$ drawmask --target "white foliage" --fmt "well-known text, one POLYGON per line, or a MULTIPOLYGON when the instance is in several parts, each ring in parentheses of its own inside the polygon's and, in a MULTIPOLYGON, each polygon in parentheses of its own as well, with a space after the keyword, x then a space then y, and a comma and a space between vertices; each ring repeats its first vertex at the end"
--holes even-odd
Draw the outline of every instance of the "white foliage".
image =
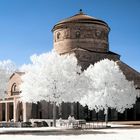
POLYGON ((16 67, 14 63, 10 60, 6 60, 4 61, 0 61, 0 98, 6 97, 5 96, 5 92, 7 89, 7 87, 8 81, 11 75, 16 69, 16 67))
POLYGON ((85 72, 84 72, 87 77, 89 77, 92 83, 92 90, 89 91, 87 95, 86 94, 80 102, 82 105, 86 105, 86 104, 90 107, 88 108, 94 109, 98 112, 100 110, 104 110, 106 111, 108 107, 111 108, 115 108, 117 111, 122 113, 126 108, 132 108, 135 103, 136 99, 137 92, 135 89, 134 83, 127 80, 126 80, 125 76, 120 69, 116 62, 108 60, 109 59, 105 59, 101 61, 99 61, 99 62, 89 66, 85 72))
POLYGON ((21 89, 22 91, 21 96, 21 100, 27 102, 36 102, 42 100, 50 101, 60 103, 63 101, 66 102, 70 102, 79 101, 81 97, 82 94, 84 94, 87 87, 85 83, 86 81, 86 77, 81 74, 81 67, 77 65, 77 60, 74 55, 65 55, 59 56, 56 52, 52 51, 52 52, 42 54, 38 56, 34 54, 31 58, 32 64, 23 67, 23 68, 26 72, 26 73, 22 78, 23 82, 21 85, 21 89))

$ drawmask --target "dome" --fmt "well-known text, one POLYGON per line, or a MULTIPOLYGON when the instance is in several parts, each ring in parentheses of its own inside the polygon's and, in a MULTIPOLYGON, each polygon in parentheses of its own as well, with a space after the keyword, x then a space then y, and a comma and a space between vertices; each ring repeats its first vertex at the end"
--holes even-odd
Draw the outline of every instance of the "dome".
POLYGON ((89 23, 94 24, 103 25, 108 27, 108 24, 105 22, 101 20, 94 17, 88 15, 82 12, 82 10, 80 10, 78 14, 75 14, 75 15, 60 21, 61 22, 59 22, 54 26, 53 30, 55 30, 55 27, 61 25, 61 24, 74 23, 86 23, 91 24, 89 23))
POLYGON ((54 26, 52 30, 54 38, 54 42, 53 40, 55 50, 60 54, 72 52, 70 51, 80 48, 86 50, 100 52, 107 52, 109 51, 109 47, 108 36, 110 29, 107 23, 103 21, 90 16, 83 13, 81 9, 79 13, 75 15, 60 21, 54 26))

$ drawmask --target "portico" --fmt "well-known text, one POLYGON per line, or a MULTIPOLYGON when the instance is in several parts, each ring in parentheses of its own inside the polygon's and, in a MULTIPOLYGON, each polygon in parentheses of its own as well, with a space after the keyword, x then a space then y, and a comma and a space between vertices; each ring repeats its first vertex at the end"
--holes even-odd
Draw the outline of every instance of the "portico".
POLYGON ((15 122, 20 121, 24 120, 23 119, 23 114, 22 116, 23 112, 22 104, 23 103, 19 102, 19 97, 15 97, 11 98, 5 98, 5 99, 0 101, 0 121, 10 122, 11 121, 15 122))
POLYGON ((6 92, 6 96, 5 98, 0 100, 0 122, 2 121, 7 122, 11 122, 9 121, 15 122, 24 120, 23 119, 23 104, 20 100, 20 96, 19 93, 20 95, 19 85, 21 82, 21 78, 18 77, 24 73, 16 72, 18 73, 14 73, 10 78, 8 84, 8 90, 6 92))

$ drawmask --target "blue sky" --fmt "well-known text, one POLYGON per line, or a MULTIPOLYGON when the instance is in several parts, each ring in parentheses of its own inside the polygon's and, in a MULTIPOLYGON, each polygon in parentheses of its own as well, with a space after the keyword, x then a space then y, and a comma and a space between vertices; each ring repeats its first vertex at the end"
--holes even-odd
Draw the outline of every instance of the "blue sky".
POLYGON ((53 46, 53 38, 51 30, 56 23, 62 19, 73 15, 77 13, 81 8, 87 14, 103 20, 107 22, 111 29, 109 37, 110 46, 110 50, 115 52, 121 55, 121 59, 126 63, 135 69, 140 71, 140 7, 140 0, 0 0, 0 60, 10 59, 14 61, 18 65, 25 63, 29 63, 29 58, 33 53, 39 54, 51 50, 53 46))

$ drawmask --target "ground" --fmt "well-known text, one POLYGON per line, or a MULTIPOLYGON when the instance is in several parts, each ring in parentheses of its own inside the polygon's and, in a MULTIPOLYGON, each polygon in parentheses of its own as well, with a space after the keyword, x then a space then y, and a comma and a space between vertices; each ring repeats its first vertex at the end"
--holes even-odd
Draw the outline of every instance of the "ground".
POLYGON ((0 128, 0 139, 7 140, 47 140, 45 139, 52 140, 86 140, 84 139, 93 140, 140 140, 140 136, 139 134, 140 130, 140 126, 130 127, 117 127, 119 126, 111 128, 103 129, 95 129, 81 130, 67 129, 61 128, 63 129, 57 128, 7 128, 0 128))

